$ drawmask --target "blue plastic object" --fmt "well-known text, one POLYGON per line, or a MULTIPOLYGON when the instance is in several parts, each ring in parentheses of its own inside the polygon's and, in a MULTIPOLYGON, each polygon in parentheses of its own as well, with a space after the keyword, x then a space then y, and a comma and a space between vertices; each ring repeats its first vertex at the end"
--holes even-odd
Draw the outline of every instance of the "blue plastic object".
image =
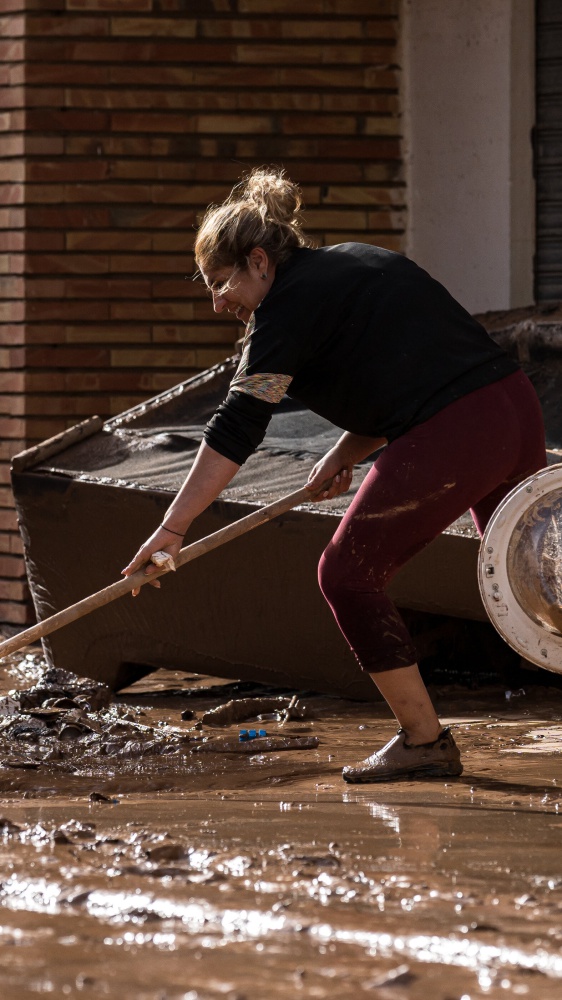
POLYGON ((267 735, 266 729, 260 729, 258 732, 254 729, 246 730, 244 729, 239 731, 239 741, 243 741, 252 740, 258 737, 263 737, 267 735))

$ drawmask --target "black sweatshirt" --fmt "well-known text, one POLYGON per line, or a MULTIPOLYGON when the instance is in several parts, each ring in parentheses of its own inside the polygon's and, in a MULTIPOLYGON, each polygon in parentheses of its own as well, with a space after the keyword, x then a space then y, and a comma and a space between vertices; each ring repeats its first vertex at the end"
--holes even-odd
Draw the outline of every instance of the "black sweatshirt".
POLYGON ((483 327, 453 299, 446 289, 413 262, 399 254, 365 244, 350 243, 327 247, 295 250, 288 261, 278 267, 273 285, 248 324, 241 360, 226 398, 205 428, 205 440, 213 450, 241 465, 263 441, 272 414, 285 393, 341 428, 360 435, 387 438, 389 442, 423 422, 455 400, 518 370, 518 366, 491 339, 483 327))

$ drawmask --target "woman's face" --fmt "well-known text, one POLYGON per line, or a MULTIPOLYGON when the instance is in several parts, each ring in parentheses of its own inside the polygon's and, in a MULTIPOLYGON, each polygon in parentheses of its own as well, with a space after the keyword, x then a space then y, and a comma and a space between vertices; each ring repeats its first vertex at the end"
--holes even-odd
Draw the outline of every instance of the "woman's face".
POLYGON ((245 325, 254 311, 259 305, 271 287, 275 274, 275 267, 269 260, 266 253, 260 247, 251 251, 247 268, 229 267, 207 270, 200 268, 204 281, 212 295, 214 310, 219 313, 226 309, 235 315, 245 325))

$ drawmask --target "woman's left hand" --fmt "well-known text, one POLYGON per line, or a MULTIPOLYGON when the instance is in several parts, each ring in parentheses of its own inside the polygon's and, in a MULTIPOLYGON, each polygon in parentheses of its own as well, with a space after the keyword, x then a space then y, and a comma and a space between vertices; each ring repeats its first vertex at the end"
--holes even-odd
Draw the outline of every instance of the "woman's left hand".
POLYGON ((348 491, 351 485, 353 476, 353 464, 342 464, 342 459, 336 448, 328 452, 311 470, 306 486, 313 493, 318 491, 326 482, 331 484, 316 496, 311 496, 312 502, 319 502, 326 499, 331 499, 348 491))

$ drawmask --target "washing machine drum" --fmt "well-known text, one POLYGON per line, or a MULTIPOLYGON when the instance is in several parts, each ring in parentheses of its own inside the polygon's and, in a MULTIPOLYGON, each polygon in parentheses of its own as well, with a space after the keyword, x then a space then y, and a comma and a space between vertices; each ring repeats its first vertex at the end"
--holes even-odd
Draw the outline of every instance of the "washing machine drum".
POLYGON ((481 544, 479 558, 479 586, 484 605, 492 623, 512 648, 528 661, 552 671, 562 674, 562 463, 538 472, 517 486, 501 503, 490 520, 481 544))

